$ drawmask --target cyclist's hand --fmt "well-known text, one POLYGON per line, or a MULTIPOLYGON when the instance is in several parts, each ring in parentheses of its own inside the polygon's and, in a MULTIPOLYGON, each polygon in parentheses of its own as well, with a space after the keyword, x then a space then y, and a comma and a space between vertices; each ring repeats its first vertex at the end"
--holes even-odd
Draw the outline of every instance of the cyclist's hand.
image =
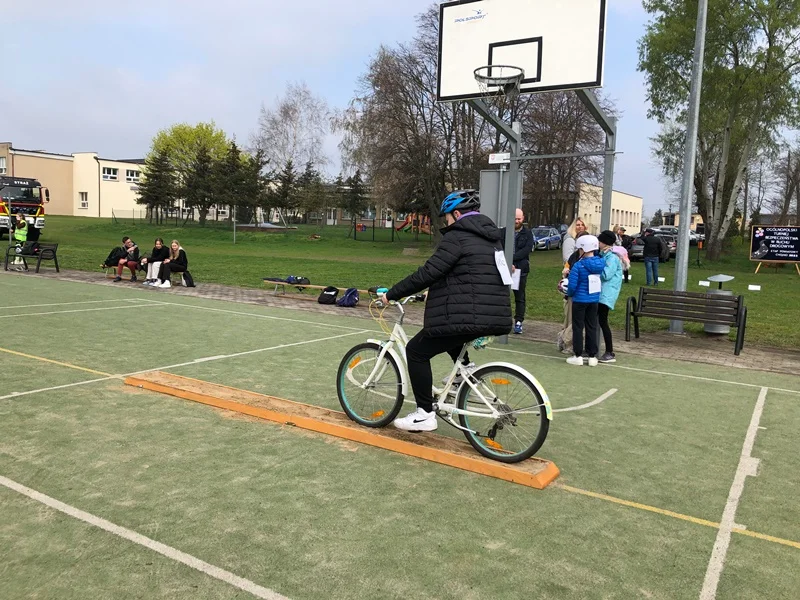
POLYGON ((385 293, 379 295, 378 299, 384 306, 388 306, 389 305, 389 301, 385 293))

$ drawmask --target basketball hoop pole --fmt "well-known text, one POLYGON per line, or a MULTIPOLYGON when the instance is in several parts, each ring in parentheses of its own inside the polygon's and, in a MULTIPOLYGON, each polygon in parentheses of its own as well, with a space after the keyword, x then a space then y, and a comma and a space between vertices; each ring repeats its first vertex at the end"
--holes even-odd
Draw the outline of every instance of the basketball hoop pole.
MULTIPOLYGON (((513 264, 515 223, 516 209, 521 208, 522 190, 519 184, 521 128, 519 122, 512 123, 510 126, 493 114, 488 105, 481 99, 466 100, 470 106, 494 126, 508 140, 511 157, 508 172, 507 183, 504 189, 506 212, 505 218, 501 215, 500 222, 496 223, 498 227, 505 227, 505 259, 509 266, 513 264)), ((508 335, 498 337, 497 341, 502 344, 508 344, 508 335)), ((501 194, 500 205, 502 206, 503 198, 501 194)))

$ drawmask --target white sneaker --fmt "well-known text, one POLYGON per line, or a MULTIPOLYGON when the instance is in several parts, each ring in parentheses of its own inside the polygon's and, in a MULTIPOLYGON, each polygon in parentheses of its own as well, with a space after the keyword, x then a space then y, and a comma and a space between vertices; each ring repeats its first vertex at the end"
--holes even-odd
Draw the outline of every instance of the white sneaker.
MULTIPOLYGON (((464 366, 468 372, 470 374, 476 370, 477 368, 476 364, 473 361, 464 366)), ((454 385, 460 385, 463 380, 461 373, 457 373, 457 374, 454 380, 454 385)), ((450 375, 449 374, 442 379, 442 384, 445 385, 449 379, 450 375)))
POLYGON ((578 366, 583 366, 583 358, 579 356, 572 356, 566 359, 567 364, 578 366))
POLYGON ((588 360, 588 366, 593 367, 597 366, 598 364, 598 359, 595 357, 589 357, 588 360))
POLYGON ((157 287, 164 288, 171 288, 171 284, 170 280, 165 280, 159 285, 157 285, 157 287))
POLYGON ((435 412, 428 412, 418 407, 415 411, 402 418, 395 419, 393 425, 398 429, 415 433, 424 432, 435 431, 438 426, 435 412))

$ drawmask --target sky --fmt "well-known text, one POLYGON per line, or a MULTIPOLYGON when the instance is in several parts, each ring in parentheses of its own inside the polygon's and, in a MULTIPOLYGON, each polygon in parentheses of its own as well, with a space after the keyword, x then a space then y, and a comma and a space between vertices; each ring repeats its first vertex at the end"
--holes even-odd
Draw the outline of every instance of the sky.
MULTIPOLYGON (((141 0, 133 4, 111 0, 0 0, 2 19, 0 51, 4 64, 0 97, 0 141, 11 141, 15 147, 62 153, 93 151, 106 158, 143 158, 156 132, 177 122, 212 121, 245 145, 256 127, 260 106, 273 106, 289 82, 303 82, 333 108, 344 108, 353 96, 357 83, 379 46, 407 42, 415 35, 415 17, 433 3, 429 0, 405 0, 401 2, 373 2, 306 0, 297 4, 270 0, 141 0)), ((652 158, 650 138, 659 130, 656 123, 647 119, 644 76, 637 71, 637 43, 648 20, 639 0, 609 0, 603 93, 615 102, 620 114, 614 188, 644 198, 646 215, 670 205, 657 162, 652 158)), ((327 151, 332 161, 338 162, 336 139, 329 139, 327 151)))

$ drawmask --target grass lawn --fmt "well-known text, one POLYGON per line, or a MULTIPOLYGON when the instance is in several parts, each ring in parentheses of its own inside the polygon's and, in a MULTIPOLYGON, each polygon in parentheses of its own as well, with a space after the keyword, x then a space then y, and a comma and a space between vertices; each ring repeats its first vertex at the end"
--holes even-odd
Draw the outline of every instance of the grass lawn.
MULTIPOLYGON (((59 262, 66 269, 96 270, 113 246, 119 245, 122 235, 130 236, 148 253, 155 237, 163 237, 167 243, 176 237, 186 250, 194 279, 200 283, 209 282, 248 287, 262 287, 262 277, 284 277, 289 274, 306 276, 315 284, 365 288, 377 285, 390 285, 406 276, 424 261, 434 248, 426 236, 415 242, 412 234, 398 233, 395 242, 355 241, 348 236, 348 226, 302 226, 288 233, 238 232, 234 246, 232 231, 226 223, 211 223, 204 229, 194 224, 154 226, 142 221, 123 220, 113 223, 107 219, 49 216, 41 241, 59 242, 59 262), (322 239, 310 239, 317 232, 322 239)), ((795 321, 800 302, 800 279, 791 264, 778 269, 766 267, 754 275, 755 265, 747 259, 747 246, 736 243, 729 255, 714 263, 708 262, 701 253, 701 265, 697 266, 697 250, 693 246, 689 266, 688 291, 706 291, 697 282, 713 274, 726 273, 736 278, 724 288, 745 296, 748 314, 746 343, 788 348, 800 347, 800 330, 795 321), (748 284, 761 284, 761 292, 748 292, 748 284)), ((561 251, 539 251, 532 256, 532 273, 528 280, 527 318, 548 321, 561 321, 562 301, 555 288, 560 276, 561 251)), ((623 328, 626 297, 636 294, 645 280, 644 265, 640 262, 632 266, 632 282, 625 287, 612 317, 612 327, 623 328)), ((674 261, 661 265, 659 274, 666 279, 665 286, 671 289, 674 277, 674 261)), ((667 329, 667 321, 642 319, 643 332, 667 329)), ((687 331, 702 333, 702 324, 686 324, 687 331)), ((388 230, 377 230, 377 236, 389 239, 388 230)), ((372 232, 357 234, 369 239, 372 232)))

